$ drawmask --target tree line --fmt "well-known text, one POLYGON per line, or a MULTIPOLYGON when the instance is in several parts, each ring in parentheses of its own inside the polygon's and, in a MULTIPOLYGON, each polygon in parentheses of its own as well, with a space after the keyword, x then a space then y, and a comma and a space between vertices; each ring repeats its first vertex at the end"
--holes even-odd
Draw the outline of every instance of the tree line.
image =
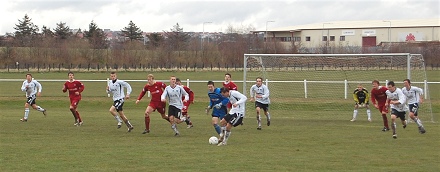
POLYGON ((281 45, 280 40, 274 39, 266 42, 261 34, 251 34, 250 30, 256 30, 251 26, 243 26, 239 29, 229 25, 224 34, 216 35, 205 38, 201 35, 187 32, 177 23, 168 30, 160 33, 150 33, 144 38, 142 30, 132 21, 118 32, 120 39, 116 40, 109 40, 106 32, 102 29, 92 20, 87 29, 71 29, 66 22, 56 23, 56 28, 52 29, 46 26, 39 27, 33 23, 31 18, 27 14, 14 26, 16 32, 0 37, 0 52, 1 68, 18 63, 23 64, 90 64, 103 66, 113 64, 146 64, 154 66, 177 66, 183 64, 212 64, 228 66, 243 66, 243 54, 248 53, 258 54, 313 53, 397 53, 401 52, 408 53, 419 53, 424 55, 427 65, 440 63, 438 56, 439 52, 438 44, 395 46, 384 49, 380 47, 369 49, 356 48, 341 46, 306 48, 297 43, 292 42, 290 47, 281 45))

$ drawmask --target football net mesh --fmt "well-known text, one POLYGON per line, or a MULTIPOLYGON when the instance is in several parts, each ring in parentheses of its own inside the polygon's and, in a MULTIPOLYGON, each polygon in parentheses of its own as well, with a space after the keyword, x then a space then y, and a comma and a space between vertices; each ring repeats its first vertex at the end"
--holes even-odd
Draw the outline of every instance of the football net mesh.
MULTIPOLYGON (((288 114, 300 113, 308 111, 323 111, 322 114, 326 111, 339 111, 334 113, 343 118, 340 119, 351 119, 354 105, 353 93, 359 83, 370 92, 372 88, 371 83, 374 79, 380 81, 380 85, 385 86, 388 81, 394 81, 397 88, 403 88, 403 79, 410 78, 412 85, 423 89, 424 93, 424 101, 419 110, 419 116, 422 121, 437 121, 433 116, 423 56, 416 54, 400 53, 398 54, 244 54, 244 66, 243 93, 248 97, 250 87, 255 83, 256 77, 262 77, 264 82, 269 87, 271 103, 270 106, 270 111, 275 113, 288 114)), ((246 116, 254 117, 255 111, 254 103, 247 103, 246 108, 246 116)), ((379 111, 372 106, 370 107, 373 118, 380 120, 378 115, 379 111)), ((359 114, 362 114, 364 110, 360 109, 359 114)))

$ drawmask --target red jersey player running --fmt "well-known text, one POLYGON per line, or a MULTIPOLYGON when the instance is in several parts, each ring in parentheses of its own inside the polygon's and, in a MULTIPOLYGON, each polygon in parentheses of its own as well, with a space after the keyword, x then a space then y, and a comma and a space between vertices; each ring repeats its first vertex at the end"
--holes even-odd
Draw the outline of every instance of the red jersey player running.
MULTIPOLYGON (((186 117, 186 121, 185 121, 187 125, 187 128, 192 128, 193 126, 192 122, 190 120, 190 116, 188 114, 188 109, 191 103, 192 104, 193 104, 194 98, 194 93, 190 88, 186 86, 181 84, 181 80, 178 78, 176 78, 176 84, 183 87, 186 92, 188 93, 189 97, 189 101, 183 102, 183 107, 181 113, 182 111, 182 115, 186 117)), ((185 100, 183 96, 182 98, 182 102, 183 101, 185 100)))
POLYGON ((388 121, 387 117, 388 109, 386 105, 385 107, 385 104, 387 100, 387 96, 385 92, 389 89, 385 88, 387 87, 381 86, 378 80, 373 80, 372 83, 371 98, 372 103, 376 109, 378 109, 382 115, 383 119, 383 123, 384 127, 382 130, 383 131, 388 131, 389 129, 388 121), (377 100, 377 104, 376 102, 377 100))
POLYGON ((140 103, 139 102, 147 92, 149 90, 152 98, 148 106, 145 111, 145 129, 143 133, 141 134, 145 134, 150 132, 150 115, 153 111, 157 110, 161 115, 163 119, 169 121, 168 116, 165 115, 165 109, 166 103, 161 101, 161 96, 163 92, 163 91, 166 87, 166 85, 162 82, 155 81, 154 76, 155 75, 149 74, 147 77, 148 82, 144 87, 136 101, 136 104, 140 103))
POLYGON ((74 125, 76 126, 80 126, 84 123, 83 122, 77 109, 78 104, 81 99, 81 92, 83 92, 84 88, 84 86, 81 82, 74 79, 74 74, 73 72, 69 72, 68 74, 69 80, 65 82, 64 86, 62 91, 64 92, 69 91, 70 105, 70 111, 71 111, 73 116, 74 116, 75 121, 74 125))

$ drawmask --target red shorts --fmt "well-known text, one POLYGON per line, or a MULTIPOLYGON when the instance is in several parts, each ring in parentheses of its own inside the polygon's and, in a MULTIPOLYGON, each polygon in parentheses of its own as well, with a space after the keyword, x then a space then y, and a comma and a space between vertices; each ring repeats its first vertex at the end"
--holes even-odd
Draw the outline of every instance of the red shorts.
POLYGON ((387 115, 388 111, 388 107, 384 105, 379 105, 379 108, 378 108, 381 114, 382 114, 386 113, 387 115))
POLYGON ((151 101, 148 106, 152 107, 154 112, 156 110, 161 114, 165 114, 165 109, 166 103, 164 102, 153 102, 151 101))
POLYGON ((76 98, 74 99, 70 99, 70 106, 77 107, 78 104, 81 99, 76 98))
POLYGON ((181 111, 183 113, 188 112, 188 109, 191 103, 188 101, 189 102, 184 103, 186 102, 183 103, 183 107, 181 111))

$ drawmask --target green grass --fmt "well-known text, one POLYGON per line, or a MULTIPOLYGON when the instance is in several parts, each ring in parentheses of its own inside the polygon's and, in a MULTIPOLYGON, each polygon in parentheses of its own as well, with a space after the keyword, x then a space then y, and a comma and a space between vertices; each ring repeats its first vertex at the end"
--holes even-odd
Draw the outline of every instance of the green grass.
MULTIPOLYGON (((61 92, 62 82, 43 82, 43 96, 37 99, 37 103, 48 110, 48 116, 44 117, 40 112, 31 109, 29 121, 24 123, 18 121, 23 115, 23 106, 25 98, 19 89, 21 82, 0 82, 0 141, 0 171, 216 171, 220 170, 229 171, 439 171, 440 155, 438 147, 440 143, 440 130, 439 123, 425 122, 426 134, 418 134, 416 125, 412 122, 405 130, 398 124, 398 139, 392 139, 391 132, 381 132, 382 120, 376 109, 372 109, 373 122, 366 122, 364 110, 360 110, 357 122, 350 122, 352 111, 352 101, 338 98, 322 99, 318 98, 306 99, 297 97, 281 101, 271 109, 272 125, 257 131, 254 112, 249 110, 243 126, 234 128, 227 146, 219 147, 207 144, 209 137, 216 134, 211 124, 211 117, 202 113, 207 104, 205 83, 191 83, 191 87, 196 93, 196 101, 190 108, 190 115, 195 127, 188 130, 183 124, 178 126, 181 133, 181 137, 174 137, 169 125, 166 121, 162 120, 157 112, 153 113, 151 124, 152 132, 146 135, 141 134, 144 127, 143 114, 148 101, 147 97, 137 106, 134 102, 144 83, 138 82, 130 82, 134 90, 131 98, 124 104, 124 111, 136 128, 130 133, 126 133, 126 127, 116 130, 116 122, 108 112, 113 101, 104 93, 105 84, 97 82, 85 82, 86 88, 78 109, 85 123, 80 127, 73 126, 73 118, 68 108, 69 104, 67 96, 61 92)), ((189 73, 178 73, 194 80, 222 80, 224 72, 189 73)), ((34 73, 36 79, 67 79, 66 73, 34 73)), ((90 79, 103 79, 108 77, 108 73, 76 73, 76 77, 81 80, 90 79)), ((120 79, 144 79, 147 73, 117 73, 120 79)), ((24 73, 0 73, 0 78, 24 78, 24 73)), ((434 114, 438 115, 440 97, 432 97, 434 114)), ((172 73, 155 73, 156 78, 166 80, 172 73)), ((241 78, 241 73, 233 73, 234 78, 241 78)), ((431 81, 440 81, 439 76, 431 81)))

